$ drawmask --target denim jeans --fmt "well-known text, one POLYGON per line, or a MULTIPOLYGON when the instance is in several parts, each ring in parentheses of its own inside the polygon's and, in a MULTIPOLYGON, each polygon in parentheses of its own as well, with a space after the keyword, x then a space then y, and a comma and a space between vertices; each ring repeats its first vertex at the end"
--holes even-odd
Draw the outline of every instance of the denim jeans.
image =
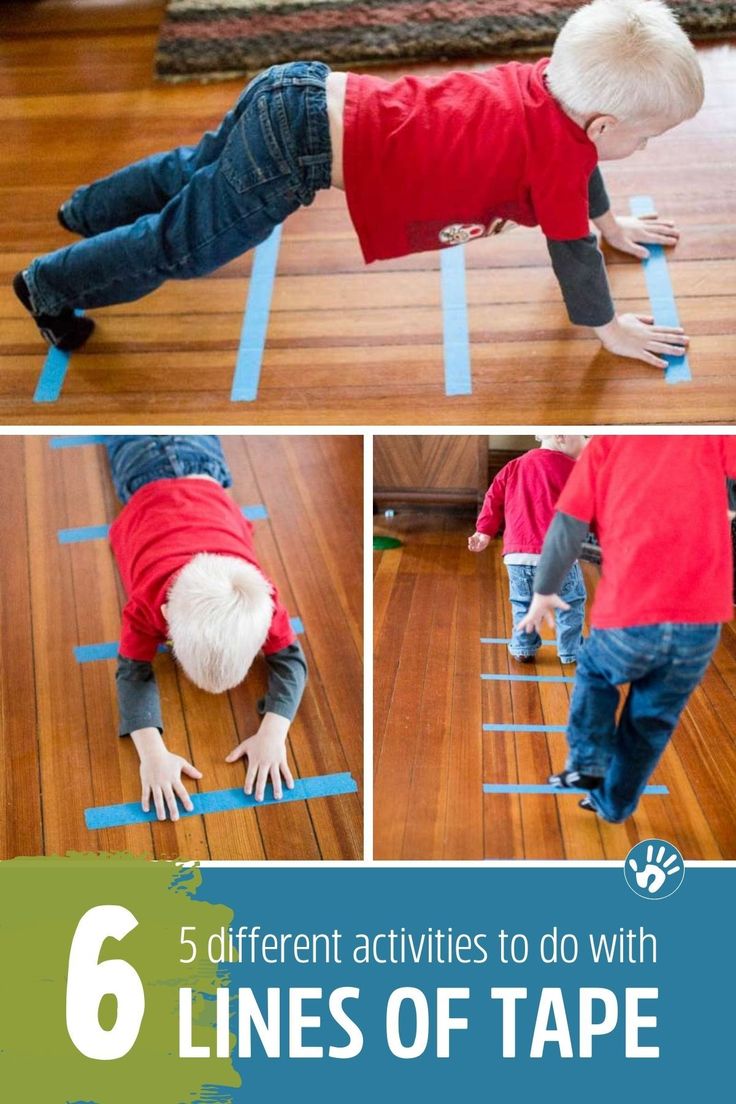
POLYGON ((332 158, 326 100, 327 66, 320 62, 296 62, 272 67, 253 79, 216 131, 206 134, 197 145, 154 155, 76 191, 63 208, 68 225, 88 239, 32 261, 25 275, 34 311, 56 314, 66 307, 87 308, 132 301, 147 294, 169 279, 187 279, 209 273, 262 242, 295 210, 312 202, 317 190, 330 187, 332 158))
POLYGON ((675 728, 688 699, 706 671, 720 635, 720 624, 663 623, 654 625, 616 629, 593 629, 584 643, 579 660, 572 697, 567 732, 569 751, 567 768, 603 778, 602 784, 590 793, 591 802, 603 819, 619 823, 635 811, 640 797, 675 728), (619 700, 619 686, 630 683, 626 699, 618 724, 615 715, 619 700))
POLYGON ((232 477, 224 456, 218 436, 204 435, 116 435, 107 438, 106 445, 114 487, 121 502, 125 504, 140 487, 155 480, 177 478, 192 475, 209 475, 225 487, 232 485, 232 477))
MULTIPOLYGON (((580 648, 586 597, 586 589, 580 565, 575 563, 563 581, 559 596, 571 606, 569 610, 556 612, 556 635, 557 651, 560 658, 569 661, 576 660, 580 648)), ((534 594, 535 566, 506 564, 509 577, 509 592, 512 609, 513 631, 509 650, 514 657, 533 656, 541 645, 541 637, 535 632, 529 634, 517 631, 517 624, 527 613, 534 594)))

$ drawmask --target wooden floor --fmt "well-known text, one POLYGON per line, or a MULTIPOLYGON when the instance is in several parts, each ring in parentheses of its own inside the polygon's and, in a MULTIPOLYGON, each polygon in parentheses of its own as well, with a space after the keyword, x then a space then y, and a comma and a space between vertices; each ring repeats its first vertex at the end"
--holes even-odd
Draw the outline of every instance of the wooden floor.
MULTIPOLYGON (((578 807, 576 795, 484 795, 482 783, 544 784, 551 770, 563 767, 566 748, 564 733, 482 733, 483 723, 565 724, 570 685, 481 682, 480 673, 562 674, 554 649, 542 649, 534 666, 515 664, 503 645, 479 643, 481 636, 509 637, 512 622, 499 540, 480 556, 465 551, 474 521, 403 513, 377 530, 403 539, 403 548, 375 554, 375 657, 374 734, 375 780, 375 858, 412 860, 433 859, 623 859, 637 841, 651 837, 672 840, 687 859, 736 859, 736 623, 727 626, 712 665, 691 700, 652 781, 669 787, 668 796, 644 796, 636 814, 622 825, 610 825, 578 807)), ((590 595, 595 589, 596 568, 584 565, 590 595)))
MULTIPOLYGON (((94 311, 99 329, 85 349, 73 355, 60 401, 46 406, 31 401, 45 354, 35 329, 12 295, 8 280, 34 256, 71 241, 55 222, 55 209, 73 188, 150 152, 193 141, 223 115, 242 84, 157 86, 151 78, 157 16, 156 2, 111 3, 110 14, 77 25, 62 22, 62 2, 34 7, 32 26, 17 13, 0 48, 0 113, 4 153, 0 167, 0 423, 307 424, 543 424, 700 423, 734 421, 734 334, 736 330, 736 46, 704 45, 700 53, 707 80, 707 104, 697 117, 651 145, 647 152, 605 169, 616 211, 627 211, 629 195, 646 193, 681 223, 685 234, 669 265, 683 323, 692 337, 692 383, 667 386, 658 370, 603 354, 589 332, 569 327, 540 233, 521 229, 499 240, 474 243, 466 252, 474 395, 450 398, 444 394, 439 258, 430 253, 364 267, 341 192, 321 193, 312 207, 299 211, 284 228, 258 400, 234 405, 229 397, 250 273, 250 258, 243 257, 205 280, 171 283, 136 303, 94 311)), ((634 258, 611 257, 611 280, 618 305, 625 310, 648 310, 642 267, 634 258)))
MULTIPOLYGON (((47 436, 0 437, 0 652, 0 795, 0 857, 92 851, 126 851, 146 856, 225 859, 349 859, 362 857, 362 494, 362 443, 357 437, 226 437, 223 444, 234 475, 233 497, 242 505, 264 503, 270 517, 254 523, 256 550, 265 571, 274 579, 291 614, 304 622, 303 644, 310 670, 306 693, 289 735, 289 760, 295 774, 303 777, 351 771, 360 793, 272 807, 96 832, 86 830, 82 812, 88 807, 140 800, 137 757, 131 741, 118 739, 113 661, 77 663, 73 645, 117 640, 122 596, 108 543, 103 540, 60 546, 56 530, 110 521, 118 510, 101 445, 52 450, 47 436), (340 519, 341 540, 334 541, 335 517, 340 519)), ((209 695, 194 688, 167 655, 156 660, 169 748, 193 761, 203 772, 202 791, 240 786, 244 764, 226 765, 223 757, 258 726, 255 704, 265 687, 265 667, 259 658, 246 682, 228 695, 209 695)))

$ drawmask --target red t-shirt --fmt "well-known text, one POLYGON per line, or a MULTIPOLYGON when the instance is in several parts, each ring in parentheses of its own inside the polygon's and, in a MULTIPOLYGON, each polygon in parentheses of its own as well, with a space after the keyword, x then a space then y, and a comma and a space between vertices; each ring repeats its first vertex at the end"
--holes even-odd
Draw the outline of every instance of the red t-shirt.
MULTIPOLYGON (((253 550, 252 527, 223 488, 210 480, 181 478, 158 480, 143 486, 131 498, 111 526, 110 540, 127 597, 122 618, 120 654, 129 659, 152 661, 158 648, 168 638, 168 629, 160 608, 165 601, 175 576, 196 554, 204 552, 238 557, 260 569, 253 550)), ((271 584, 275 610, 268 635, 262 649, 265 654, 271 654, 294 642, 295 638, 286 609, 281 605, 276 588, 271 584)))
POLYGON ((496 476, 485 496, 483 506, 476 523, 476 531, 493 537, 505 523, 503 553, 541 553, 545 535, 552 521, 556 502, 576 463, 574 459, 559 451, 538 447, 505 465, 496 476))
POLYGON ((715 623, 729 621, 733 614, 732 595, 733 575, 726 477, 736 477, 736 436, 595 436, 585 449, 557 503, 558 510, 591 524, 598 536, 603 554, 603 567, 590 620, 595 628, 619 628, 667 622, 715 623))
POLYGON ((511 62, 485 71, 452 73, 436 78, 405 76, 392 83, 372 75, 349 74, 344 115, 344 180, 348 206, 366 262, 447 246, 493 232, 499 219, 531 226, 539 225, 549 239, 573 240, 589 234, 588 180, 597 163, 597 150, 582 129, 563 112, 546 88, 544 74, 548 58, 534 64, 511 62))

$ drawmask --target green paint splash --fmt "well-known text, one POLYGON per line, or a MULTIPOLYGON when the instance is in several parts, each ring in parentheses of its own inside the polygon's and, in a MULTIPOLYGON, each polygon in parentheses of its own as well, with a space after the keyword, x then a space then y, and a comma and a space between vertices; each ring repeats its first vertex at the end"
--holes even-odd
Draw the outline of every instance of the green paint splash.
MULTIPOLYGON (((130 1104, 137 1101, 154 1101, 158 1104, 233 1104, 231 1089, 242 1083, 229 1059, 185 1059, 178 1057, 178 987, 193 988, 194 1021, 193 1043, 214 1048, 215 990, 228 982, 220 968, 200 959, 188 966, 178 961, 190 953, 180 942, 181 927, 193 926, 203 933, 230 926, 234 913, 226 907, 195 900, 202 876, 197 868, 143 861, 124 855, 77 855, 64 858, 17 859, 0 864, 0 965, 2 984, 0 1007, 0 1083, 5 1099, 42 1101, 46 1104, 130 1104), (123 1059, 96 1062, 77 1052, 66 1030, 66 994, 68 955, 76 927, 87 910, 101 904, 121 904, 135 915, 139 925, 120 942, 110 939, 103 944, 100 959, 124 958, 139 974, 145 990, 145 1012, 137 1042, 123 1059)), ((115 998, 105 998, 100 1007, 100 1023, 109 1028, 116 1014, 115 998)))

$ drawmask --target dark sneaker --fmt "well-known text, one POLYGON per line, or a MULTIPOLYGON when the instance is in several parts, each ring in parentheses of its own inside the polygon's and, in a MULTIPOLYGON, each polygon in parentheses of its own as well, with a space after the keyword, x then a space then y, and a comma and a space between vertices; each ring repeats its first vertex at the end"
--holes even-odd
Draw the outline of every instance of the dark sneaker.
POLYGON ((14 277, 12 283, 15 294, 25 308, 32 316, 44 340, 50 345, 62 351, 72 351, 82 346, 89 338, 95 327, 93 320, 85 316, 79 316, 70 308, 66 308, 57 314, 37 314, 33 312, 29 291, 22 272, 18 272, 14 277))
POLYGON ((598 812, 588 796, 581 799, 578 803, 579 807, 585 811, 598 812))
POLYGON ((565 789, 576 789, 593 790, 600 786, 602 779, 600 776, 587 775, 575 770, 563 770, 562 772, 549 776, 548 783, 556 788, 565 789))
POLYGON ((65 204, 62 204, 57 211, 57 220, 63 229, 64 229, 71 233, 76 233, 75 229, 68 223, 65 213, 65 204))
POLYGON ((574 656, 560 656, 559 660, 562 665, 571 665, 577 663, 577 658, 574 656))
POLYGON ((510 651, 509 652, 509 656, 517 662, 526 664, 534 662, 535 656, 533 655, 517 655, 510 651))

